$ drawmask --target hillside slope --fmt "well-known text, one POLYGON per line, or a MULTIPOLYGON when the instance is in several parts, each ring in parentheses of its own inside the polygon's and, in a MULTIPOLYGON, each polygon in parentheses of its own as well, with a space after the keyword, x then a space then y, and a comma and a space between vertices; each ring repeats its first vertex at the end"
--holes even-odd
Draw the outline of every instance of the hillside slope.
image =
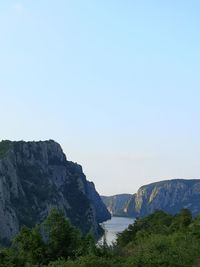
POLYGON ((138 190, 136 194, 133 195, 127 207, 127 214, 130 216, 138 216, 142 217, 152 213, 156 210, 160 210, 174 214, 178 213, 182 208, 188 208, 194 216, 200 213, 200 180, 198 179, 189 180, 179 179, 175 179, 173 180, 169 180, 158 182, 143 186, 138 190))
POLYGON ((0 142, 0 236, 1 240, 10 240, 19 230, 21 225, 26 225, 31 227, 40 222, 47 216, 50 210, 54 207, 61 209, 70 220, 72 224, 78 227, 85 233, 92 230, 97 236, 100 230, 98 223, 110 218, 110 215, 95 189, 86 179, 81 166, 67 160, 59 144, 51 140, 50 141, 30 142, 19 141, 19 142, 4 141, 0 142))
POLYGON ((146 216, 152 213, 157 210, 161 210, 173 214, 177 213, 183 208, 188 208, 191 212, 193 216, 197 215, 200 211, 200 179, 183 180, 185 179, 173 179, 154 183, 142 186, 137 192, 138 193, 132 195, 124 194, 113 196, 108 197, 102 196, 103 201, 112 215, 116 216, 135 217, 141 217, 146 216))
POLYGON ((102 201, 103 201, 110 213, 114 216, 126 216, 127 214, 127 206, 132 197, 132 195, 130 194, 117 194, 119 195, 109 196, 101 196, 102 201))

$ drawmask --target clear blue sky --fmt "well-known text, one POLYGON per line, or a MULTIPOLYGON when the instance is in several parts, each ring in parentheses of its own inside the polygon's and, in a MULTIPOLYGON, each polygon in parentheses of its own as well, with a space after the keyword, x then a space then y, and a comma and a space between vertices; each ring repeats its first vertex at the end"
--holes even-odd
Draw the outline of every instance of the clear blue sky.
POLYGON ((126 192, 134 193, 140 185, 164 179, 177 178, 200 178, 200 9, 200 1, 172 0, 165 1, 103 0, 33 0, 9 1, 0 2, 0 103, 1 139, 22 140, 39 140, 54 139, 60 143, 68 158, 82 164, 87 177, 95 182, 98 192, 105 194, 112 194, 126 192))

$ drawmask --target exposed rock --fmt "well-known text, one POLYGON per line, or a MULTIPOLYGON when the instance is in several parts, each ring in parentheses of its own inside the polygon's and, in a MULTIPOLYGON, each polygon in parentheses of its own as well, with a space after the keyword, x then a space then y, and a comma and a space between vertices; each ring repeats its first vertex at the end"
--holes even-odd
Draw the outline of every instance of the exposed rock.
POLYGON ((129 202, 131 199, 132 195, 130 194, 117 194, 119 195, 109 196, 101 196, 101 198, 109 211, 112 215, 113 216, 127 216, 127 206, 129 202))
POLYGON ((98 223, 101 223, 109 219, 111 219, 111 215, 106 206, 103 202, 101 198, 97 192, 95 188, 95 186, 93 182, 88 182, 88 196, 89 198, 92 202, 95 208, 96 212, 96 218, 98 223))
POLYGON ((4 141, 0 142, 0 238, 9 240, 16 235, 22 225, 26 225, 30 227, 42 221, 48 214, 52 207, 56 207, 63 210, 64 214, 69 218, 72 224, 78 227, 85 233, 91 230, 97 235, 100 230, 99 224, 97 223, 110 218, 109 214, 104 205, 98 198, 98 194, 93 186, 87 181, 80 165, 67 160, 59 144, 51 140, 50 141, 30 142, 19 141, 19 142, 4 141))
POLYGON ((142 217, 152 213, 156 210, 162 210, 174 214, 178 213, 182 208, 188 208, 192 212, 193 216, 197 215, 200 211, 200 180, 198 179, 189 180, 179 179, 172 180, 168 180, 150 184, 141 187, 136 194, 133 195, 127 207, 127 215, 132 217, 138 216, 142 217))

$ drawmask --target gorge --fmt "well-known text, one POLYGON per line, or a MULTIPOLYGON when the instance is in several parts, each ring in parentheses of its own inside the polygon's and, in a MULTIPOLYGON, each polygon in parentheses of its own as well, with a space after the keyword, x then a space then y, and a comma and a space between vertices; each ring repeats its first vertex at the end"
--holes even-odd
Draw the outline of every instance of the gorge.
POLYGON ((22 225, 32 227, 44 220, 52 208, 57 208, 61 210, 74 226, 78 227, 83 233, 93 232, 97 237, 101 234, 102 230, 99 224, 104 221, 110 219, 111 216, 96 190, 94 184, 87 180, 81 166, 76 163, 67 160, 65 155, 62 150, 61 146, 53 140, 47 141, 32 142, 16 141, 4 141, 0 142, 0 240, 4 243, 9 242, 18 232, 22 225))
POLYGON ((136 193, 132 195, 128 194, 121 194, 113 196, 108 197, 102 196, 103 201, 113 216, 136 217, 143 217, 148 215, 152 213, 157 210, 161 210, 173 214, 179 213, 182 208, 186 208, 190 210, 193 216, 195 216, 200 213, 200 179, 192 179, 188 180, 184 179, 173 179, 171 180, 166 180, 145 185, 140 188, 136 193))

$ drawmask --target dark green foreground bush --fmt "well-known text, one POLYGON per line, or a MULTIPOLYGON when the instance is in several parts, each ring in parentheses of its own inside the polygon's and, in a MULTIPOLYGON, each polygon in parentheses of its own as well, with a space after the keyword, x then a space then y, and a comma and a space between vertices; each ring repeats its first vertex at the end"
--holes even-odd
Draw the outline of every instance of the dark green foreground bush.
POLYGON ((134 224, 130 225, 124 232, 118 235, 117 242, 113 247, 109 247, 105 244, 101 247, 96 247, 94 239, 92 235, 82 236, 79 231, 70 224, 59 211, 53 210, 45 222, 38 226, 32 229, 23 227, 13 242, 10 248, 2 248, 0 251, 0 267, 37 267, 41 266, 56 267, 196 267, 200 266, 200 217, 193 219, 189 211, 184 208, 179 214, 174 216, 165 213, 161 211, 157 211, 153 214, 141 219, 137 219, 134 224))

